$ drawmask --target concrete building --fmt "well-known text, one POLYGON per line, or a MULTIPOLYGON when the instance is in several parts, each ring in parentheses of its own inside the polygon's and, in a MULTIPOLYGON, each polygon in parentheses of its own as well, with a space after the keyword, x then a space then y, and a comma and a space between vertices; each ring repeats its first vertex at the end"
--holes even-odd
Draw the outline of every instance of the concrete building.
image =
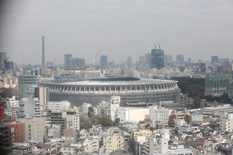
POLYGON ((70 106, 70 102, 66 101, 59 101, 61 102, 57 101, 58 102, 55 101, 51 101, 53 102, 48 102, 48 108, 46 108, 50 111, 67 111, 70 106))
POLYGON ((52 112, 51 113, 51 124, 61 124, 61 133, 63 133, 63 130, 67 128, 67 121, 66 116, 67 118, 66 112, 54 111, 52 112))
POLYGON ((69 129, 65 129, 63 130, 63 134, 66 140, 72 141, 76 141, 77 137, 77 133, 75 128, 71 128, 69 129))
POLYGON ((151 53, 147 53, 146 55, 145 53, 145 63, 150 66, 148 67, 151 67, 151 53))
POLYGON ((27 99, 29 98, 22 98, 24 99, 20 100, 19 104, 18 115, 19 118, 33 118, 40 117, 41 115, 41 110, 39 100, 36 98, 27 99))
POLYGON ((93 106, 89 103, 85 103, 84 101, 84 103, 80 108, 80 112, 84 114, 88 114, 88 108, 93 106))
POLYGON ((49 101, 49 88, 43 87, 38 87, 36 88, 35 89, 35 97, 38 98, 40 102, 40 106, 41 106, 43 111, 47 111, 48 109, 48 105, 47 105, 49 101))
POLYGON ((18 109, 19 107, 19 102, 20 101, 16 100, 15 96, 12 96, 12 98, 7 98, 6 103, 6 108, 9 109, 18 109))
POLYGON ((79 115, 77 111, 67 111, 67 128, 73 128, 77 130, 80 130, 80 122, 79 115))
POLYGON ((138 122, 143 120, 147 118, 149 118, 149 108, 142 108, 126 107, 119 107, 117 113, 117 118, 120 118, 120 122, 131 121, 133 121, 138 122))
POLYGON ((41 143, 44 143, 45 133, 45 122, 44 118, 32 118, 30 119, 24 119, 25 127, 25 140, 33 140, 31 139, 41 141, 41 143))
POLYGON ((17 116, 17 111, 14 109, 4 109, 4 114, 5 118, 10 118, 15 119, 19 116, 17 116))
POLYGON ((6 85, 12 86, 12 82, 11 77, 4 77, 3 79, 3 83, 4 87, 6 85))
POLYGON ((37 86, 37 76, 33 75, 19 75, 18 79, 19 93, 19 99, 26 98, 35 98, 35 89, 37 86))
POLYGON ((186 120, 184 121, 187 122, 189 118, 188 113, 188 111, 177 111, 179 112, 175 111, 172 111, 172 112, 169 117, 169 125, 170 127, 174 127, 175 125, 174 120, 175 118, 180 119, 186 120))
POLYGON ((167 125, 169 121, 169 117, 172 111, 171 109, 166 108, 158 106, 152 106, 150 107, 149 108, 149 113, 150 119, 155 121, 156 122, 160 122, 167 123, 167 125))
POLYGON ((112 122, 113 120, 114 122, 117 117, 117 110, 120 106, 120 96, 112 96, 109 103, 106 103, 105 106, 101 106, 100 109, 100 117, 102 117, 102 118, 107 116, 107 117, 111 118, 112 122))
POLYGON ((118 133, 114 133, 113 135, 109 136, 104 136, 103 139, 103 144, 105 147, 105 152, 108 153, 109 153, 116 150, 124 149, 124 139, 122 135, 118 133))

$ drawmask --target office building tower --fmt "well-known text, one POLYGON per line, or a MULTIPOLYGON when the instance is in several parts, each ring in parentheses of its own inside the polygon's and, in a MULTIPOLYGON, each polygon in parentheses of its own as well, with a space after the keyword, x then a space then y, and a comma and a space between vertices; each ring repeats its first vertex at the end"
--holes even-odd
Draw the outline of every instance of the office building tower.
POLYGON ((14 65, 13 61, 9 58, 6 58, 4 61, 4 65, 6 70, 10 70, 14 69, 14 65))
POLYGON ((132 57, 130 55, 127 59, 127 63, 128 67, 132 67, 132 57))
POLYGON ((177 63, 183 64, 184 62, 184 55, 179 54, 178 56, 177 54, 177 61, 176 59, 177 63))
POLYGON ((44 36, 42 36, 42 66, 45 66, 45 53, 44 40, 44 36))
POLYGON ((220 96, 224 93, 227 93, 231 99, 233 96, 233 73, 206 73, 205 88, 205 96, 207 95, 220 96))
POLYGON ((6 52, 0 52, 0 69, 5 69, 5 66, 4 61, 6 58, 6 52))
POLYGON ((35 89, 37 86, 38 81, 37 80, 37 76, 35 75, 19 75, 18 79, 19 93, 19 99, 26 98, 35 98, 35 89))
POLYGON ((70 64, 69 60, 72 58, 72 54, 65 54, 64 57, 64 69, 69 69, 70 68, 70 64))
POLYGON ((145 63, 150 66, 151 66, 151 53, 147 53, 146 55, 145 53, 145 63))
POLYGON ((35 90, 35 97, 39 99, 40 103, 40 105, 43 109, 41 110, 46 111, 48 110, 49 95, 49 88, 45 87, 36 87, 35 90))
POLYGON ((212 56, 211 59, 211 63, 214 64, 216 62, 218 62, 218 56, 212 56))
POLYGON ((164 62, 165 66, 170 66, 172 63, 172 55, 164 55, 164 62))
POLYGON ((188 58, 188 63, 191 64, 191 58, 188 58))
POLYGON ((145 57, 144 56, 140 56, 139 59, 139 65, 145 65, 145 57))
POLYGON ((106 68, 107 64, 107 56, 105 55, 103 55, 99 58, 102 60, 100 60, 101 62, 101 66, 105 66, 106 68))
POLYGON ((21 118, 37 118, 41 116, 41 111, 40 104, 38 98, 24 98, 20 100, 19 104, 19 108, 18 117, 21 118))
POLYGON ((160 49, 152 49, 151 52, 151 68, 155 68, 160 69, 164 67, 164 51, 160 49))
POLYGON ((222 64, 225 62, 230 62, 230 59, 228 58, 220 58, 219 57, 218 62, 222 64))
POLYGON ((73 55, 69 54, 65 54, 67 55, 64 55, 64 69, 67 70, 73 70, 75 67, 76 65, 76 69, 85 69, 85 59, 83 58, 75 58, 71 56, 73 55))

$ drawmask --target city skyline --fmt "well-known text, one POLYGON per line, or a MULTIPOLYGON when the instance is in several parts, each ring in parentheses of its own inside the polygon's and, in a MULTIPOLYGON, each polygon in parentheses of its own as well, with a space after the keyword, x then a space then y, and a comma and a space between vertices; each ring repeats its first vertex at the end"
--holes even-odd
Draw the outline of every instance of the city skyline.
POLYGON ((154 48, 153 45, 163 38, 167 40, 161 45, 161 49, 164 50, 164 55, 173 55, 173 59, 178 53, 183 55, 186 62, 189 57, 197 62, 200 59, 207 61, 211 61, 211 56, 215 55, 221 58, 225 58, 233 59, 233 44, 230 43, 233 38, 233 33, 231 29, 233 25, 233 3, 229 1, 191 1, 187 2, 179 1, 146 1, 130 1, 126 2, 122 1, 113 1, 109 2, 105 1, 95 2, 94 1, 82 2, 70 1, 70 3, 59 1, 53 1, 49 2, 45 1, 38 1, 30 2, 26 1, 14 2, 4 1, 1 6, 1 22, 0 26, 1 40, 0 51, 6 53, 14 62, 19 63, 38 64, 42 61, 41 50, 41 37, 45 35, 45 60, 53 62, 55 56, 58 64, 64 63, 64 54, 72 54, 74 57, 85 58, 86 64, 90 64, 97 52, 100 51, 99 55, 107 55, 109 61, 121 62, 126 60, 131 55, 133 62, 148 53, 154 48))

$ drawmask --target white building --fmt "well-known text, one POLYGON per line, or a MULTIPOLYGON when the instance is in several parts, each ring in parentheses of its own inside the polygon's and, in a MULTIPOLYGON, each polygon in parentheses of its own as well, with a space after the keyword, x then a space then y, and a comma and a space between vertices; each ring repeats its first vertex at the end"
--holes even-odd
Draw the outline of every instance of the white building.
POLYGON ((149 118, 149 108, 143 108, 127 107, 119 107, 117 110, 117 118, 120 118, 120 122, 129 121, 133 121, 138 122, 149 118))
POLYGON ((19 102, 20 101, 16 100, 15 96, 12 96, 12 98, 8 98, 6 102, 7 109, 18 109, 19 107, 19 102))
POLYGON ((107 117, 111 118, 112 122, 113 120, 114 122, 117 117, 117 110, 120 106, 120 96, 112 96, 109 103, 106 103, 104 106, 100 107, 100 116, 103 117, 107 116, 107 117))
POLYGON ((79 116, 78 112, 74 111, 67 111, 67 128, 74 128, 78 130, 80 130, 79 120, 79 116))
POLYGON ((39 101, 37 98, 32 98, 30 99, 26 98, 22 98, 24 99, 20 100, 19 104, 18 115, 19 118, 33 118, 40 117, 41 115, 41 109, 39 101))
POLYGON ((17 118, 18 117, 17 114, 16 110, 12 109, 5 109, 4 112, 5 117, 17 118))
POLYGON ((88 114, 88 108, 93 106, 89 103, 85 103, 84 101, 84 103, 80 108, 80 112, 84 114, 88 114))
POLYGON ((48 110, 53 111, 67 111, 68 110, 70 106, 70 102, 66 101, 54 101, 52 102, 48 102, 48 110))
POLYGON ((37 87, 35 90, 36 97, 39 99, 40 103, 41 106, 43 111, 49 110, 47 108, 47 104, 49 100, 49 88, 45 87, 37 87))
POLYGON ((228 116, 229 117, 220 119, 220 127, 222 131, 224 131, 233 132, 233 114, 228 114, 228 116))
POLYGON ((158 106, 151 106, 150 105, 149 110, 150 119, 156 121, 154 122, 159 122, 168 123, 170 114, 171 114, 172 110, 170 109, 158 106))
POLYGON ((31 119, 24 119, 25 127, 25 140, 29 140, 34 139, 32 140, 37 140, 41 141, 42 144, 44 142, 45 132, 45 122, 44 118, 33 118, 31 119))

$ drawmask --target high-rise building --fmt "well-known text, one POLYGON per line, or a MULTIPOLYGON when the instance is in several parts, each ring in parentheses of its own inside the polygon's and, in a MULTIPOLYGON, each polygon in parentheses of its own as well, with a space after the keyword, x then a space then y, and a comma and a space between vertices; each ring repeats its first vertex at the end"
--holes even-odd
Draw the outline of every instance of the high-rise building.
POLYGON ((101 55, 100 60, 101 58, 100 62, 101 60, 101 66, 105 66, 106 68, 107 64, 107 55, 101 55))
POLYGON ((73 58, 71 54, 67 54, 65 55, 64 56, 64 69, 69 70, 73 70, 75 67, 76 65, 76 69, 85 69, 85 59, 83 58, 73 58))
POLYGON ((233 73, 206 73, 205 88, 205 96, 207 95, 220 96, 224 93, 228 93, 228 94, 230 98, 233 97, 233 73))
POLYGON ((188 63, 191 64, 191 58, 188 58, 188 63))
POLYGON ((128 67, 132 67, 132 57, 130 55, 127 59, 127 63, 128 67))
POLYGON ((72 54, 65 54, 64 57, 64 69, 69 69, 70 68, 70 64, 69 61, 72 57, 72 54))
POLYGON ((35 89, 37 86, 38 81, 37 80, 37 76, 35 75, 20 75, 18 78, 19 94, 19 99, 26 98, 35 98, 35 89))
POLYGON ((0 52, 0 69, 5 69, 5 66, 4 61, 6 58, 6 52, 0 52))
POLYGON ((42 36, 42 66, 45 66, 45 53, 44 40, 44 36, 42 36))
POLYGON ((40 103, 40 105, 43 109, 41 110, 46 111, 48 110, 49 95, 49 88, 45 87, 36 87, 35 90, 35 97, 39 99, 40 103))
POLYGON ((53 62, 47 62, 47 67, 49 68, 53 68, 53 62))
POLYGON ((172 64, 172 55, 164 55, 164 62, 165 66, 168 66, 172 64))
POLYGON ((145 63, 151 67, 151 53, 147 53, 146 55, 145 53, 145 63))
POLYGON ((139 59, 139 65, 144 65, 145 63, 145 57, 144 56, 140 56, 139 59))
POLYGON ((212 55, 211 60, 212 65, 214 62, 218 62, 218 56, 213 56, 212 55))
POLYGON ((184 62, 184 55, 179 54, 178 56, 177 54, 177 60, 176 58, 177 63, 183 64, 184 62))
POLYGON ((8 59, 7 57, 4 61, 5 68, 6 70, 10 70, 14 69, 14 64, 12 60, 8 57, 8 59))
POLYGON ((164 67, 164 51, 160 49, 152 49, 151 52, 151 68, 155 68, 160 69, 164 67))

